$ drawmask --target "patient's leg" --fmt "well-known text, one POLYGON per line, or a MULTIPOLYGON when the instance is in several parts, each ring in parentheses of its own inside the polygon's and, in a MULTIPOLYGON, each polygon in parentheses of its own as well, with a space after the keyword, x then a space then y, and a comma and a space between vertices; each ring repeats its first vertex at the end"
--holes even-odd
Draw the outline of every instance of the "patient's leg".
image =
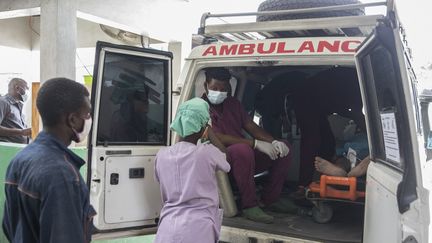
POLYGON ((350 177, 359 177, 365 175, 366 175, 367 169, 370 162, 370 157, 368 156, 364 159, 349 172, 348 175, 350 177))
POLYGON ((315 162, 314 162, 316 170, 321 173, 326 175, 335 176, 346 176, 347 174, 347 172, 343 169, 322 158, 320 157, 315 157, 315 162))

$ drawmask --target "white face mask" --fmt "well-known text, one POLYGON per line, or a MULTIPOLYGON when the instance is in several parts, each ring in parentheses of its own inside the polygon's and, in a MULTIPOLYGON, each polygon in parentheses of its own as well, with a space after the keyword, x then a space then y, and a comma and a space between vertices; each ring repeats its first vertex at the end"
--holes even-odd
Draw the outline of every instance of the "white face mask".
POLYGON ((25 102, 28 100, 29 96, 29 90, 24 89, 20 88, 21 89, 25 92, 23 94, 19 93, 20 97, 21 95, 21 99, 24 103, 25 102))
POLYGON ((92 124, 92 119, 91 117, 88 119, 84 119, 83 131, 82 129, 82 131, 78 133, 75 129, 72 128, 73 132, 75 133, 75 137, 74 141, 78 143, 83 141, 88 135, 90 131, 92 124))
POLYGON ((25 102, 28 100, 29 96, 29 92, 27 91, 20 97, 22 97, 22 101, 25 102))
POLYGON ((228 92, 223 92, 211 90, 209 88, 208 92, 207 97, 210 102, 211 103, 215 105, 221 104, 227 97, 228 92))

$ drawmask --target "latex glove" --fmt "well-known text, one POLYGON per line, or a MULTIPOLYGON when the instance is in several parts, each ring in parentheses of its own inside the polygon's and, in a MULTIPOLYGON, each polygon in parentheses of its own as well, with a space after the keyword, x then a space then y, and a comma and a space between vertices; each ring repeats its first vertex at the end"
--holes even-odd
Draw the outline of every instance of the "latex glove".
POLYGON ((279 155, 281 158, 287 156, 290 150, 289 150, 288 146, 284 143, 280 141, 276 140, 275 139, 272 143, 272 144, 277 151, 278 151, 279 155))
POLYGON ((273 160, 277 159, 278 150, 277 152, 277 150, 271 143, 259 140, 255 140, 255 144, 254 148, 255 148, 260 151, 266 154, 273 160))

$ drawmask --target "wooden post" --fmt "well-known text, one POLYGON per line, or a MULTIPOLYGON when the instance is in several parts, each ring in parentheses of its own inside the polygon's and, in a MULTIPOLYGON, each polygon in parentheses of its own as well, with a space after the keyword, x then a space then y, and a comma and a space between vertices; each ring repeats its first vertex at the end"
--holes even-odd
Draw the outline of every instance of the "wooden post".
POLYGON ((36 102, 37 94, 39 90, 40 86, 40 83, 38 82, 33 82, 32 85, 32 98, 31 119, 32 134, 31 136, 33 140, 35 139, 38 134, 40 130, 40 116, 36 107, 36 102))

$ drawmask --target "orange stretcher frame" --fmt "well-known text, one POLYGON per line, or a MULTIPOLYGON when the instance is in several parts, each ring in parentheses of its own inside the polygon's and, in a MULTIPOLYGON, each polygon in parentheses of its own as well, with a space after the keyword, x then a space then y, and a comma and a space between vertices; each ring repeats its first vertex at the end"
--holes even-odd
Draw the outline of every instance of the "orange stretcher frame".
POLYGON ((339 177, 333 176, 321 175, 320 182, 312 182, 309 186, 309 190, 315 193, 319 193, 321 198, 332 198, 345 199, 355 201, 359 198, 365 198, 365 191, 357 191, 357 177, 339 177), (331 187, 331 185, 337 185, 348 186, 348 190, 342 190, 331 187))

